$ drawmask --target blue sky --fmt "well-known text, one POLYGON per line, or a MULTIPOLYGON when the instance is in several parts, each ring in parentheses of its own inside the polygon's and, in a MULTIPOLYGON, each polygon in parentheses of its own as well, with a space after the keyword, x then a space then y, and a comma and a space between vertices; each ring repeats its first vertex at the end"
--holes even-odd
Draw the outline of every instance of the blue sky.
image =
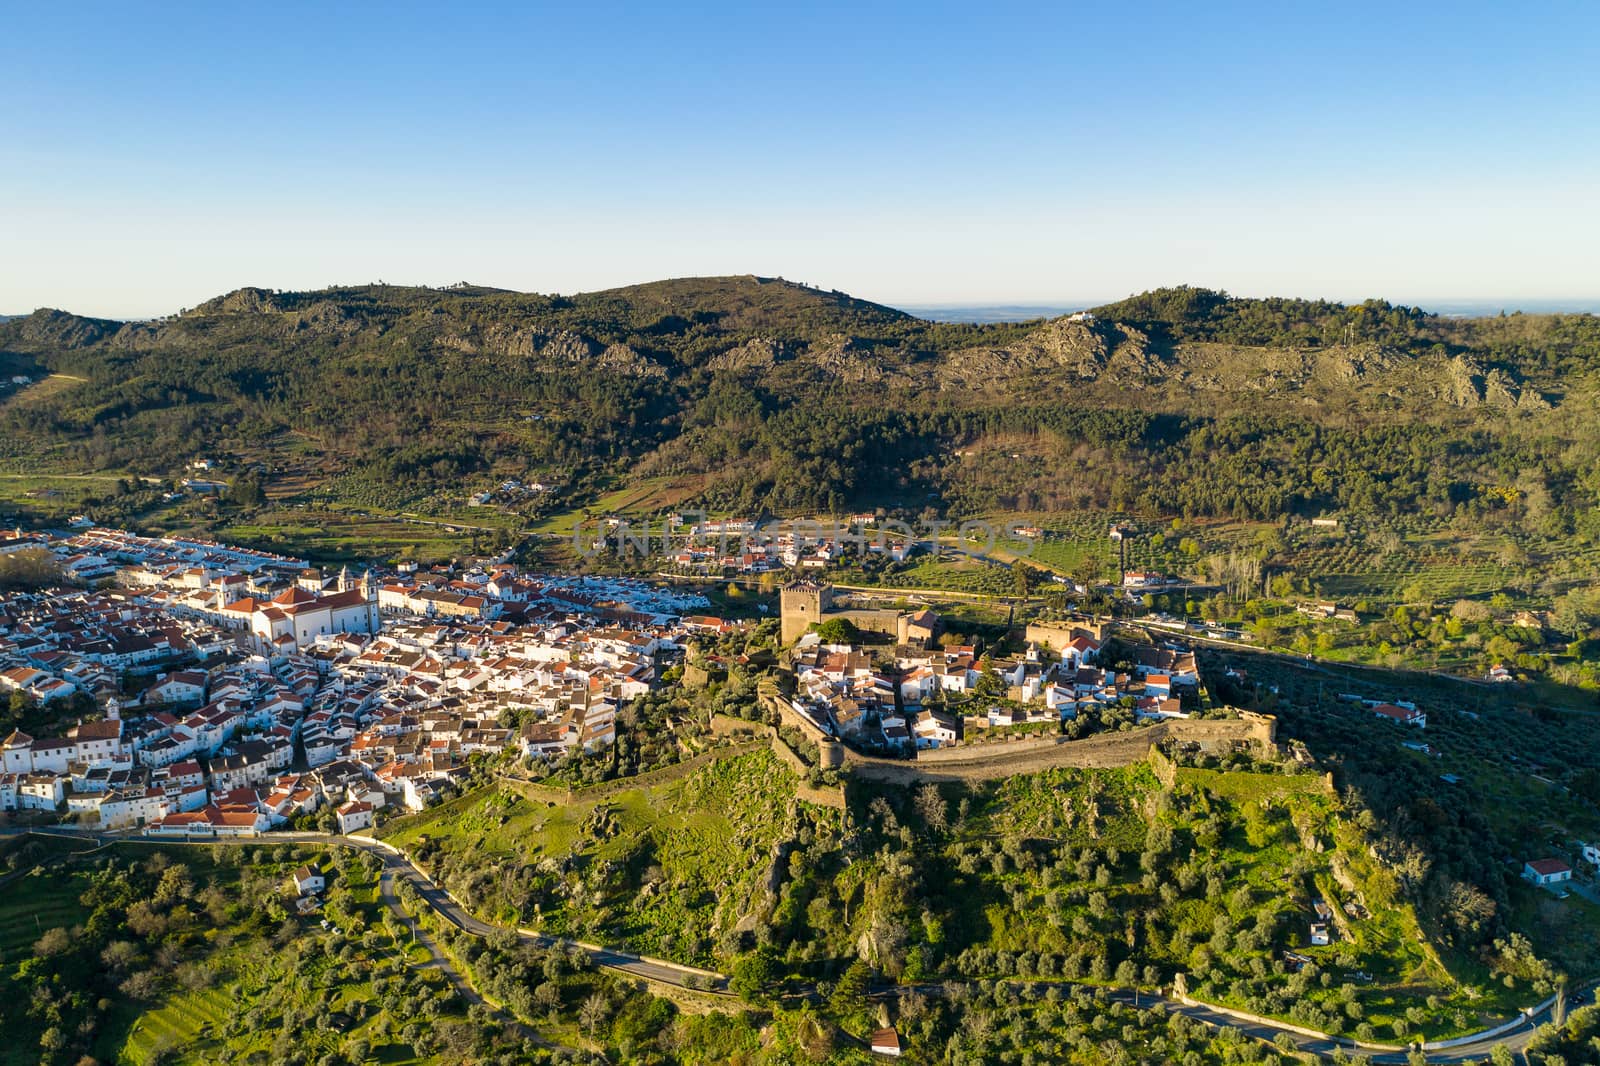
POLYGON ((1074 303, 1185 281, 1240 293, 1396 299, 1600 298, 1600 4, 1339 4, 765 5, 222 5, 10 5, 0 37, 0 313, 50 306, 108 315, 162 314, 246 283, 288 289, 373 280, 440 285, 461 280, 539 291, 581 291, 667 276, 745 272, 785 276, 893 303, 1074 303))

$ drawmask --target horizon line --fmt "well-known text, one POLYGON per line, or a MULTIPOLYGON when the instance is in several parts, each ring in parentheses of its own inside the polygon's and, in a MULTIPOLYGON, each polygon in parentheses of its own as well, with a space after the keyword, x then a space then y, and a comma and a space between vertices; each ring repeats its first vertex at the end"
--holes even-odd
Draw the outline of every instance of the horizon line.
MULTIPOLYGON (((1324 300, 1350 307, 1369 299, 1381 299, 1394 306, 1410 307, 1442 316, 1513 314, 1600 314, 1600 296, 1439 296, 1410 300, 1387 297, 1354 298, 1273 294, 1263 296, 1234 293, 1225 288, 1187 283, 1151 286, 1124 295, 1099 298, 883 299, 862 296, 848 290, 772 275, 746 273, 691 275, 567 292, 509 288, 492 284, 460 281, 446 284, 398 283, 379 280, 353 283, 334 283, 318 288, 290 288, 262 285, 242 285, 218 292, 207 301, 249 288, 272 293, 311 293, 342 289, 387 287, 445 292, 457 287, 490 289, 515 295, 572 297, 669 281, 698 278, 745 277, 787 282, 819 293, 836 293, 921 317, 942 312, 988 313, 978 321, 996 323, 1071 313, 1104 306, 1162 289, 1186 287, 1220 292, 1234 299, 1279 299, 1324 300)), ((23 318, 42 310, 55 310, 84 317, 131 323, 157 321, 194 308, 131 315, 77 311, 58 305, 41 305, 30 311, 12 312, 0 310, 0 321, 23 318)))

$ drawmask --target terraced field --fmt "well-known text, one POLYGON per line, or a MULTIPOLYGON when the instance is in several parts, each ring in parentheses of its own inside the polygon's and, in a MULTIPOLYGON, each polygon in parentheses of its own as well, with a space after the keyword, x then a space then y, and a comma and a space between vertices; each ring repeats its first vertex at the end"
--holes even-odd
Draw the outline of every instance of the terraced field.
POLYGON ((1045 535, 1035 542, 1026 557, 1046 568, 1068 573, 1078 572, 1086 560, 1098 563, 1103 574, 1114 578, 1121 553, 1108 536, 1113 525, 1128 525, 1135 533, 1125 542, 1128 568, 1157 570, 1183 576, 1200 576, 1201 562, 1206 555, 1237 549, 1250 543, 1261 531, 1276 528, 1267 523, 1211 522, 1179 522, 1175 527, 1170 516, 1138 515, 1106 511, 1081 511, 1064 513, 995 516, 992 521, 1002 525, 1009 522, 1040 527, 1045 535), (1186 538, 1196 545, 1192 555, 1179 549, 1186 538))
POLYGON ((0 967, 31 954, 32 946, 44 932, 57 928, 70 928, 86 919, 89 912, 78 900, 85 885, 84 878, 36 871, 3 883, 0 887, 0 967))
POLYGON ((130 1066, 140 1066, 177 1048, 193 1049, 218 1048, 223 1044, 223 1024, 237 1013, 237 998, 229 992, 218 988, 203 991, 180 993, 156 1009, 143 1013, 133 1025, 117 1060, 130 1066))
POLYGON ((572 533, 575 524, 587 516, 615 515, 640 520, 650 518, 677 507, 703 489, 706 478, 698 476, 672 478, 664 477, 650 478, 603 494, 580 506, 576 506, 549 515, 532 524, 530 528, 536 532, 567 537, 572 533))
POLYGON ((1296 554, 1288 565, 1309 577, 1324 596, 1344 600, 1371 597, 1387 601, 1421 600, 1429 602, 1487 595, 1507 588, 1519 578, 1518 570, 1492 563, 1464 561, 1460 555, 1443 552, 1410 551, 1376 560, 1351 547, 1329 552, 1311 551, 1296 554))
POLYGON ((271 509, 244 522, 223 527, 215 535, 229 542, 291 554, 324 562, 357 561, 376 558, 448 559, 469 552, 473 533, 445 522, 415 522, 396 516, 366 515, 298 508, 271 509))

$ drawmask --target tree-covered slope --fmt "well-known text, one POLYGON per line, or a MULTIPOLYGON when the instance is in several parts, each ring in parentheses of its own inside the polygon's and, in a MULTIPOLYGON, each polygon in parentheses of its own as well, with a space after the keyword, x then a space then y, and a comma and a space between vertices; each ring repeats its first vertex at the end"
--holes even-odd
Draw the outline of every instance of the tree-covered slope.
POLYGON ((1159 290, 1099 309, 1095 318, 981 326, 933 323, 835 292, 749 277, 681 279, 569 297, 466 286, 432 289, 377 285, 292 294, 243 288, 164 320, 120 324, 47 310, 0 324, 0 351, 59 376, 0 399, 5 456, 32 469, 172 471, 199 452, 263 464, 267 477, 324 487, 333 499, 382 485, 397 506, 471 480, 523 474, 564 485, 573 504, 597 498, 600 484, 656 476, 689 483, 688 499, 716 507, 792 511, 863 505, 972 512, 1118 505, 1165 513, 1273 518, 1288 512, 1495 509, 1532 497, 1554 499, 1555 523, 1569 530, 1593 507, 1600 434, 1589 417, 1600 359, 1600 319, 1570 315, 1451 320, 1376 301, 1354 306, 1295 300, 1243 300, 1200 289, 1159 290))

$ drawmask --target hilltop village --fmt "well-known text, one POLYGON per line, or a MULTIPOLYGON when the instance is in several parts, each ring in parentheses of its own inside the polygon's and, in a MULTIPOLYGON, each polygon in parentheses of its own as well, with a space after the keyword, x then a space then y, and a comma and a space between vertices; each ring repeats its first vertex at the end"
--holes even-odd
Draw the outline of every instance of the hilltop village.
POLYGON ((797 686, 790 708, 820 732, 878 749, 936 748, 1008 728, 1064 723, 1073 731, 1081 711, 1092 711, 1104 722, 1130 721, 1140 723, 1187 717, 1201 702, 1199 675, 1193 652, 1177 646, 1140 645, 1129 648, 1132 669, 1122 671, 1097 665, 1108 636, 1105 625, 1087 620, 1072 624, 1030 624, 1025 631, 1026 651, 1015 657, 982 656, 974 645, 941 642, 942 620, 931 610, 911 612, 837 604, 832 585, 803 579, 784 586, 780 598, 783 639, 794 644, 791 658, 797 686), (830 634, 857 635, 862 644, 826 640, 830 634), (952 713, 950 704, 959 702, 966 713, 952 713))
MULTIPOLYGON (((605 751, 617 742, 619 710, 670 683, 662 676, 692 660, 698 672, 727 665, 717 640, 744 625, 709 615, 707 598, 630 578, 533 575, 508 563, 327 573, 291 557, 226 545, 92 528, 57 538, 19 532, 7 544, 48 551, 79 585, 0 596, 0 687, 16 722, 29 707, 52 711, 57 730, 13 728, 0 741, 0 810, 156 835, 244 835, 264 832, 312 814, 343 833, 363 829, 395 810, 420 810, 465 782, 474 755, 546 761, 605 751)), ((1067 738, 1233 712, 1214 705, 1202 686, 1193 650, 1156 634, 1130 638, 1093 619, 1028 623, 1020 649, 1008 655, 950 638, 938 613, 855 601, 808 576, 782 586, 774 634, 782 649, 770 704, 751 713, 774 714, 829 750, 897 758, 1036 733, 1067 738)), ((1422 728, 1421 710, 1375 704, 1376 715, 1422 728)))
POLYGON ((14 729, 0 743, 0 810, 54 812, 107 828, 142 826, 148 834, 256 834, 331 805, 341 832, 363 828, 384 808, 421 809, 463 776, 470 756, 512 750, 538 758, 602 749, 615 742, 617 708, 657 685, 659 664, 678 655, 694 632, 721 629, 721 621, 694 614, 706 601, 625 579, 529 577, 510 567, 329 575, 286 557, 197 541, 154 539, 98 528, 47 543, 66 570, 96 586, 13 593, 0 599, 0 688, 14 706, 78 710, 78 722, 49 737, 14 729))

